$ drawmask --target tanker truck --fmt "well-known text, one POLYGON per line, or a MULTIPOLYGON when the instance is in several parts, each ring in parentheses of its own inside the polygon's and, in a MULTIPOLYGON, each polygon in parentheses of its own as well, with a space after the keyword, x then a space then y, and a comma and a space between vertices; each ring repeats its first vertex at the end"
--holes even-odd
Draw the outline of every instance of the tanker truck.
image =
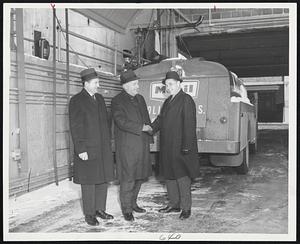
MULTIPOLYGON (((149 114, 152 121, 156 118, 159 113, 165 99, 169 96, 162 81, 168 71, 173 70, 177 72, 183 80, 181 84, 183 91, 190 95, 195 101, 197 112, 197 126, 196 131, 197 135, 198 151, 201 154, 208 155, 210 163, 216 166, 225 166, 234 167, 238 173, 247 174, 249 167, 249 146, 252 152, 256 150, 257 140, 257 120, 254 106, 247 97, 247 92, 242 80, 220 63, 204 60, 201 58, 184 59, 173 58, 166 59, 156 64, 147 65, 139 68, 134 71, 139 78, 139 93, 145 98, 149 114)), ((159 152, 159 134, 154 134, 154 144, 151 144, 151 152, 159 152)))

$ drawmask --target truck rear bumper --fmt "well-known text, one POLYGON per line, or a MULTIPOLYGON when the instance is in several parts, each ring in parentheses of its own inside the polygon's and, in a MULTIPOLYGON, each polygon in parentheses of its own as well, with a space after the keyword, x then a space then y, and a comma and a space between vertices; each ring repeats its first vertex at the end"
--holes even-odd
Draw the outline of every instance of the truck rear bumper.
POLYGON ((198 140, 198 152, 201 153, 230 153, 235 154, 240 152, 240 142, 236 141, 226 141, 206 140, 198 140))

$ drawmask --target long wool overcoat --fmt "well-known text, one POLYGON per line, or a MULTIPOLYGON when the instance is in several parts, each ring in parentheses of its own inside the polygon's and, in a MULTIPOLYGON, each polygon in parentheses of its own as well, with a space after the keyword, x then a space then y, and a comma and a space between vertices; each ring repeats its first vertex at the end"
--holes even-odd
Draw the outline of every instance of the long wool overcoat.
POLYGON ((69 113, 70 127, 74 148, 74 165, 73 169, 74 171, 73 182, 79 184, 99 184, 111 181, 114 179, 113 165, 113 157, 111 147, 111 141, 108 122, 107 112, 104 100, 100 94, 95 94, 96 100, 94 100, 86 90, 82 88, 82 91, 71 98, 69 106, 69 113), (88 156, 88 160, 84 161, 80 159, 78 155, 83 152, 87 152, 88 156))
POLYGON ((191 96, 180 90, 171 101, 171 96, 165 100, 159 115, 152 124, 153 132, 160 131, 160 144, 159 167, 160 174, 166 179, 177 179, 186 176, 193 178, 197 177, 199 174, 198 151, 197 147, 196 126, 196 109, 195 104, 191 96), (188 150, 187 154, 182 153, 183 150, 188 150))
POLYGON ((130 181, 140 179, 145 179, 152 174, 152 169, 150 159, 150 144, 153 140, 152 136, 142 131, 143 124, 151 124, 146 104, 143 96, 138 94, 134 97, 130 95, 124 90, 112 99, 112 112, 114 123, 114 129, 116 153, 117 172, 117 176, 120 181, 130 181))

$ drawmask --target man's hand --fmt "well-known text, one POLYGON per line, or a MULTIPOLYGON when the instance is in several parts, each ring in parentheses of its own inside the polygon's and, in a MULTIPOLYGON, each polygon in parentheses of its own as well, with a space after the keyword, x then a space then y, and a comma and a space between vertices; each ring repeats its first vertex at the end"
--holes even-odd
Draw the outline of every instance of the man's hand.
POLYGON ((84 161, 88 160, 88 156, 87 152, 82 152, 84 153, 80 153, 79 156, 80 158, 84 161))
POLYGON ((142 130, 144 132, 152 132, 152 127, 149 125, 145 125, 144 123, 142 130))

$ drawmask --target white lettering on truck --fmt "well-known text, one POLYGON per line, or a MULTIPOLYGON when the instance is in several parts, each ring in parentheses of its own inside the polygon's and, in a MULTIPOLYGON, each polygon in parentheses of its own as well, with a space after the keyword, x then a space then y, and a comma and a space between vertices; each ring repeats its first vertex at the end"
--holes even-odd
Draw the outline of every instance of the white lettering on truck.
POLYGON ((159 115, 160 113, 161 106, 160 105, 158 106, 148 106, 148 111, 150 116, 153 115, 159 115))
POLYGON ((198 114, 205 114, 205 112, 203 110, 203 105, 198 105, 198 114))

